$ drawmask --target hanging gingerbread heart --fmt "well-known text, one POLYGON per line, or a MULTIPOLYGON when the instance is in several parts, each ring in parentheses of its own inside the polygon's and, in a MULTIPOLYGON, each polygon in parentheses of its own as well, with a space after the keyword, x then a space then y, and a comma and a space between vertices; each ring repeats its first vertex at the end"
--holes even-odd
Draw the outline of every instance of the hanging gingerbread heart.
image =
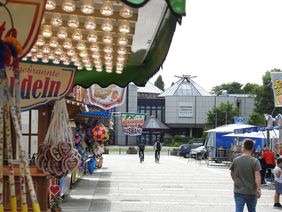
POLYGON ((60 143, 59 141, 59 145, 58 143, 60 153, 63 157, 69 154, 72 150, 73 149, 72 144, 65 141, 61 141, 60 143))
POLYGON ((50 149, 50 151, 52 158, 56 160, 56 161, 60 161, 62 159, 62 155, 59 150, 59 147, 56 145, 52 145, 50 149))

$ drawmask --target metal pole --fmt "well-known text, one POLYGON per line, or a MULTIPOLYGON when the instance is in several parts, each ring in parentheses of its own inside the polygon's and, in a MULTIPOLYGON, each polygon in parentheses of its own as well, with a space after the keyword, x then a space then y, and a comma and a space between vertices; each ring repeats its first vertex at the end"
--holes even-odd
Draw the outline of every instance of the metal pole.
MULTIPOLYGON (((127 85, 126 90, 126 111, 127 113, 129 109, 129 105, 128 101, 129 97, 129 85, 127 85)), ((126 147, 128 144, 128 135, 126 135, 126 147)))

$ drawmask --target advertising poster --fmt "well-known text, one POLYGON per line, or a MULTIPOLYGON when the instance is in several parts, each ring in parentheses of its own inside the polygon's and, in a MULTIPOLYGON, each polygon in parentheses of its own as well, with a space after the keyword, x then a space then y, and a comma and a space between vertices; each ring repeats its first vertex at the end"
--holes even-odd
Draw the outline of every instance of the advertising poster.
POLYGON ((270 72, 272 83, 273 92, 274 96, 274 103, 275 107, 282 107, 282 72, 270 72))
POLYGON ((88 90, 87 88, 88 98, 88 104, 97 106, 105 110, 108 110, 119 105, 123 104, 125 97, 125 93, 126 89, 124 88, 119 87, 115 85, 111 85, 105 88, 103 88, 96 84, 93 84, 88 90))
MULTIPOLYGON (((21 99, 20 102, 22 110, 28 110, 35 107, 45 104, 50 101, 63 98, 72 88, 75 72, 75 68, 45 65, 34 64, 24 63, 20 63, 19 67, 20 69, 20 95, 21 99)), ((8 81, 11 92, 14 97, 14 89, 16 81, 12 69, 7 69, 7 73, 8 81)))
POLYGON ((121 116, 123 131, 124 134, 126 135, 133 136, 137 136, 142 134, 142 131, 144 126, 145 118, 145 114, 133 113, 122 113, 121 116))

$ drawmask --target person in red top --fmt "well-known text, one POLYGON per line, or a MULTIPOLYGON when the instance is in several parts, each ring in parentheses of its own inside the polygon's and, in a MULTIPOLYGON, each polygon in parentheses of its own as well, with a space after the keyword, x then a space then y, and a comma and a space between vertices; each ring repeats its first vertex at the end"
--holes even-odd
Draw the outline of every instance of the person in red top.
POLYGON ((262 167, 261 174, 261 183, 264 184, 265 184, 265 179, 266 171, 267 169, 271 169, 275 168, 276 164, 275 160, 275 156, 273 152, 269 150, 270 149, 266 146, 265 145, 263 153, 261 157, 264 161, 264 166, 262 167))

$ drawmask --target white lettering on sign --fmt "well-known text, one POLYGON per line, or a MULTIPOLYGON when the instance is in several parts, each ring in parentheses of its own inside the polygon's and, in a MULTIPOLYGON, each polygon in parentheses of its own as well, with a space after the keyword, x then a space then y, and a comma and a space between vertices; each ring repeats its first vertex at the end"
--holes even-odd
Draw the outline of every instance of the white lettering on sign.
POLYGON ((179 105, 178 109, 179 115, 179 117, 193 117, 193 103, 189 102, 180 102, 179 105))

